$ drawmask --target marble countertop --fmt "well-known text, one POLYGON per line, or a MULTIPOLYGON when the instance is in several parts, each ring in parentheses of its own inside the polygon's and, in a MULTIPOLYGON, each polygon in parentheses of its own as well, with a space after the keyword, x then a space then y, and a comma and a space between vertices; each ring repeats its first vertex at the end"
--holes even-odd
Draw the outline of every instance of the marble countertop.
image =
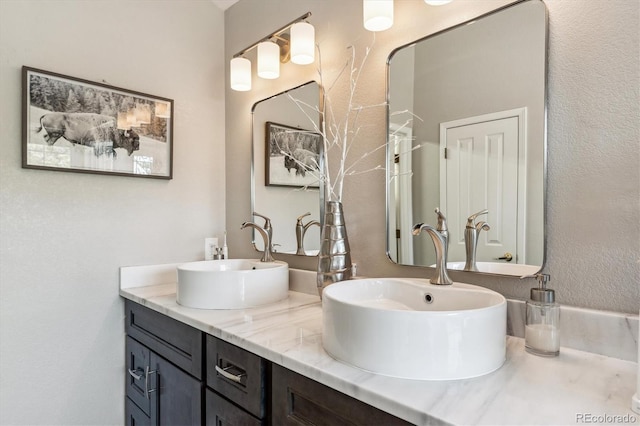
POLYGON ((166 277, 164 284, 149 285, 142 277, 139 282, 127 288, 121 285, 120 295, 240 347, 389 413, 418 425, 447 424, 470 425, 474 424, 507 425, 519 424, 546 425, 597 423, 639 424, 640 416, 630 410, 631 398, 635 392, 637 363, 561 347, 560 357, 544 358, 525 353, 523 339, 507 336, 507 355, 505 364, 497 371, 479 378, 451 381, 422 381, 391 378, 367 372, 334 360, 322 348, 322 309, 319 297, 290 290, 288 300, 261 307, 241 310, 202 310, 183 307, 176 303, 176 284, 166 277))

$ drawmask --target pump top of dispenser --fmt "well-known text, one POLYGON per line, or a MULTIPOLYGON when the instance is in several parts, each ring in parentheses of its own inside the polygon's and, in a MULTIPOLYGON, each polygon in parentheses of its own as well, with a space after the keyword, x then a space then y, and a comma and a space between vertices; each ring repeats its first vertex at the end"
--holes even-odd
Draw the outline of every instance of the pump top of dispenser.
POLYGON ((530 293, 530 297, 532 301, 540 303, 545 303, 550 304, 555 302, 555 291, 546 287, 548 281, 550 281, 550 275, 546 274, 536 274, 532 276, 538 281, 538 287, 531 288, 530 293))

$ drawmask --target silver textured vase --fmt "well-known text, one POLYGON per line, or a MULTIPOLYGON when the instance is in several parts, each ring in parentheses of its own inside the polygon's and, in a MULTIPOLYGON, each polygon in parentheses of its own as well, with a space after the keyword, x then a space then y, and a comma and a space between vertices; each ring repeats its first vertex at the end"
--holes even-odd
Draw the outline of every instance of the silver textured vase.
POLYGON ((335 201, 327 201, 325 205, 324 220, 321 232, 320 248, 318 256, 317 283, 318 291, 321 298, 323 290, 329 285, 339 281, 350 279, 352 274, 352 265, 349 245, 342 203, 335 201))

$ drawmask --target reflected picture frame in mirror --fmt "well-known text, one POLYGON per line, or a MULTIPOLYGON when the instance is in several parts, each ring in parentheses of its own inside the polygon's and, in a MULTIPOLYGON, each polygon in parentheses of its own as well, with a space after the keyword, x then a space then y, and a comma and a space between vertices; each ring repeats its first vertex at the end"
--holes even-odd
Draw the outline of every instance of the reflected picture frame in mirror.
MULTIPOLYGON (((251 210, 248 215, 257 212, 269 218, 271 222, 273 237, 272 244, 274 253, 310 256, 317 256, 320 244, 320 225, 323 216, 324 196, 323 182, 318 182, 306 172, 306 180, 302 179, 302 172, 294 166, 300 162, 293 157, 296 151, 314 151, 308 144, 319 135, 312 130, 321 127, 321 118, 319 113, 320 95, 320 87, 316 81, 310 81, 257 102, 252 107, 251 210), (274 127, 286 130, 290 140, 275 150, 269 150, 267 132, 274 127), (279 169, 276 183, 267 177, 270 170, 279 169), (289 154, 291 162, 285 161, 289 154)), ((257 251, 263 251, 263 241, 252 231, 251 236, 251 243, 257 251)))
POLYGON ((391 261, 405 265, 434 267, 436 255, 430 239, 411 235, 411 226, 421 222, 435 224, 437 218, 434 211, 437 207, 446 215, 449 237, 447 269, 502 275, 528 275, 542 269, 546 254, 545 224, 546 220, 547 134, 547 63, 548 19, 546 5, 540 0, 522 0, 397 48, 389 54, 387 70, 387 254, 391 261), (477 268, 465 267, 470 236, 477 236, 473 246, 477 268), (469 218, 486 209, 487 213, 482 216, 478 232, 469 232, 469 218))
POLYGON ((318 133, 299 127, 292 127, 278 123, 267 121, 265 131, 265 186, 282 186, 298 188, 319 188, 320 181, 318 173, 322 148, 322 136, 318 133))

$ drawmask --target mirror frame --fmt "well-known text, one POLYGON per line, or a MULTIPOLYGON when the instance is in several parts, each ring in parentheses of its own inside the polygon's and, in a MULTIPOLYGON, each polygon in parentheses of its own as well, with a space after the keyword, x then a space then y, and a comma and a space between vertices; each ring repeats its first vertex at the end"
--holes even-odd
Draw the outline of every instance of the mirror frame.
MULTIPOLYGON (((547 194, 548 184, 548 81, 549 27, 549 16, 548 9, 543 0, 519 0, 513 3, 505 5, 473 18, 415 40, 393 49, 387 57, 386 70, 386 103, 387 107, 386 120, 386 174, 385 189, 386 193, 385 204, 386 211, 385 224, 386 255, 390 262, 398 265, 423 268, 428 266, 397 263, 391 258, 389 233, 390 225, 390 177, 391 171, 388 166, 393 155, 390 148, 389 128, 391 124, 390 117, 390 81, 391 76, 390 69, 391 61, 396 53, 401 50, 433 37, 455 30, 492 15, 527 2, 539 2, 544 8, 544 32, 545 36, 544 49, 544 84, 542 122, 543 129, 542 134, 542 179, 542 228, 544 233, 542 245, 542 262, 536 274, 541 272, 545 268, 547 257, 547 228, 548 198, 547 194)), ((470 274, 476 274, 492 276, 520 276, 518 275, 456 270, 454 272, 464 272, 470 274)))
MULTIPOLYGON (((249 214, 252 218, 255 211, 256 188, 255 171, 255 167, 256 145, 254 140, 255 128, 255 111, 257 106, 261 103, 272 99, 278 96, 283 95, 313 83, 317 84, 319 92, 318 97, 319 107, 322 111, 322 88, 319 82, 315 80, 311 80, 291 88, 257 101, 252 105, 251 112, 251 145, 250 178, 251 182, 250 189, 250 204, 251 210, 249 214)), ((318 189, 319 193, 319 221, 323 226, 324 210, 324 181, 320 180, 318 189)), ((251 232, 251 244, 256 252, 263 252, 256 246, 256 231, 252 227, 251 232)), ((317 257, 317 255, 300 255, 293 253, 274 252, 274 254, 283 255, 293 255, 303 257, 317 257)), ((322 114, 319 112, 318 121, 318 126, 321 127, 323 119, 322 114)), ((319 165, 322 169, 322 163, 319 165)), ((322 162, 322 157, 321 155, 320 160, 322 162)))

